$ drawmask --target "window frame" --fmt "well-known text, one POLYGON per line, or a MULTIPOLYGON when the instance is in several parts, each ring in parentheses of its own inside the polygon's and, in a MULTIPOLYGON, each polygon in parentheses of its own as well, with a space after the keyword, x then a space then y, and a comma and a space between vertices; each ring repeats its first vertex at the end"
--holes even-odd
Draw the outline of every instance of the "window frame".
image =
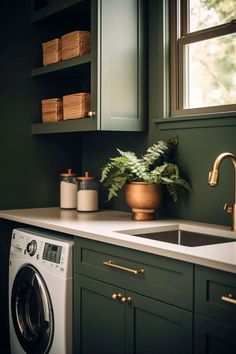
POLYGON ((236 32, 236 20, 216 26, 188 33, 188 0, 170 0, 169 5, 170 15, 170 27, 169 31, 170 35, 170 108, 170 116, 173 117, 195 116, 216 113, 223 113, 236 112, 236 103, 227 105, 211 106, 196 108, 184 108, 184 75, 183 77, 184 69, 184 47, 185 45, 208 39, 214 38, 236 32))

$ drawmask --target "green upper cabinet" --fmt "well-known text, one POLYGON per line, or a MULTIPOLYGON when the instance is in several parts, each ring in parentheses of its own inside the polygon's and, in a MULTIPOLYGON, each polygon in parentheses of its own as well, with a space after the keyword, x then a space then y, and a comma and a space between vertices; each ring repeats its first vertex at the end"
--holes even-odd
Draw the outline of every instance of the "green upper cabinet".
POLYGON ((36 117, 32 129, 32 134, 42 134, 97 130, 110 131, 141 131, 145 129, 146 113, 146 98, 147 94, 146 79, 146 6, 144 0, 63 0, 59 1, 53 0, 33 0, 31 18, 33 33, 33 40, 35 44, 35 57, 31 75, 34 80, 34 85, 37 85, 38 99, 35 104, 36 117), (54 98, 79 92, 89 92, 91 96, 90 117, 56 122, 42 123, 41 116, 41 99, 54 98), (42 43, 61 36, 67 33, 79 30, 86 30, 91 31, 91 53, 44 66, 42 64, 42 43))
POLYGON ((101 30, 99 43, 100 49, 100 65, 98 65, 98 74, 100 70, 101 90, 98 99, 100 95, 100 128, 103 130, 130 130, 139 131, 143 129, 145 86, 144 61, 144 31, 144 16, 143 1, 137 0, 101 0, 99 2, 100 26, 101 30))

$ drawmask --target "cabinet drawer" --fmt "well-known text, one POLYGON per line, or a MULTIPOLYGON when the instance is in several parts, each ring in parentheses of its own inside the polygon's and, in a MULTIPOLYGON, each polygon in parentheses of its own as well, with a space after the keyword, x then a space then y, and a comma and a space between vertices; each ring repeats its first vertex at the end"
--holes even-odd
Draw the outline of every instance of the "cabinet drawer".
POLYGON ((219 321, 236 326, 236 274, 225 272, 203 267, 199 266, 196 266, 195 271, 195 278, 196 282, 195 289, 195 311, 200 314, 219 321))
POLYGON ((74 272, 121 287, 162 301, 168 303, 190 310, 192 309, 193 295, 193 266, 187 263, 167 258, 125 248, 95 241, 75 238, 75 255, 74 272))

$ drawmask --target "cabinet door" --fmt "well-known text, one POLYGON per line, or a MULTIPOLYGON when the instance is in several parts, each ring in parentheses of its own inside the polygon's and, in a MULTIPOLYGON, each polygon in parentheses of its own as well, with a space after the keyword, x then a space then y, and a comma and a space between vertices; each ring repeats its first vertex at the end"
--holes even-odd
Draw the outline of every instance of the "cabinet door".
POLYGON ((192 313, 147 297, 131 292, 124 291, 122 288, 117 288, 109 284, 76 274, 74 288, 75 288, 74 297, 74 338, 75 354, 174 354, 178 353, 185 354, 192 354, 192 313), (122 298, 128 302, 118 300, 114 301, 112 294, 121 294, 122 298))
POLYGON ((175 354, 179 353, 184 354, 192 354, 192 313, 164 303, 134 293, 128 292, 126 298, 131 297, 131 302, 126 304, 126 345, 127 349, 126 353, 131 354, 175 354))
MULTIPOLYGON (((168 60, 169 62, 168 53, 168 44, 166 41, 166 31, 168 31, 168 24, 165 20, 165 14, 168 9, 168 1, 163 1, 149 0, 149 71, 149 114, 152 121, 165 117, 168 117, 169 113, 169 91, 171 87, 169 87, 169 69, 168 60)), ((155 129, 153 134, 156 134, 155 129)))
POLYGON ((125 306, 119 301, 115 301, 112 299, 112 295, 122 293, 122 290, 113 286, 82 276, 74 275, 74 353, 79 354, 120 354, 124 353, 124 314, 125 306))
POLYGON ((209 268, 201 266, 195 266, 195 312, 200 315, 205 316, 220 322, 223 322, 227 325, 236 326, 236 306, 235 302, 236 296, 236 276, 234 273, 230 273, 209 268))
POLYGON ((145 85, 145 76, 144 72, 145 66, 144 60, 145 46, 144 30, 145 26, 145 13, 144 9, 145 1, 141 0, 100 0, 100 8, 99 17, 101 22, 99 27, 100 32, 100 61, 101 79, 100 86, 101 90, 100 95, 101 99, 100 116, 100 129, 104 130, 137 131, 143 130, 144 113, 143 111, 145 96, 147 92, 145 85))
POLYGON ((202 317, 197 315, 195 319, 195 327, 194 354, 236 354, 236 328, 225 325, 219 322, 202 317))

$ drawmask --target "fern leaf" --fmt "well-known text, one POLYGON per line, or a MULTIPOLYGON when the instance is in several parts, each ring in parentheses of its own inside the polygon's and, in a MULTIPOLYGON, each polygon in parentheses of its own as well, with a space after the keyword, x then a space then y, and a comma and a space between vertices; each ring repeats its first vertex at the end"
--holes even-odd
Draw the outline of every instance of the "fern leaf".
POLYGON ((181 187, 182 190, 187 190, 191 192, 192 191, 192 187, 191 186, 187 181, 182 178, 177 178, 179 179, 175 180, 175 184, 176 184, 180 187, 181 187))
POLYGON ((114 167, 112 163, 108 163, 102 168, 101 179, 100 177, 100 182, 102 182, 107 178, 108 174, 111 170, 114 167))
POLYGON ((142 164, 143 163, 144 163, 146 167, 146 168, 153 164, 153 163, 158 161, 158 159, 166 153, 168 149, 168 145, 164 142, 163 141, 159 141, 158 144, 154 144, 150 147, 147 150, 146 154, 140 159, 142 164))
POLYGON ((108 192, 108 197, 107 201, 111 200, 114 196, 117 196, 118 191, 123 187, 127 180, 126 177, 120 176, 116 176, 118 177, 114 177, 111 184, 110 185, 109 190, 108 188, 109 194, 108 192))
POLYGON ((178 196, 176 186, 173 184, 167 184, 166 186, 168 191, 170 195, 174 201, 175 202, 177 202, 178 196))

